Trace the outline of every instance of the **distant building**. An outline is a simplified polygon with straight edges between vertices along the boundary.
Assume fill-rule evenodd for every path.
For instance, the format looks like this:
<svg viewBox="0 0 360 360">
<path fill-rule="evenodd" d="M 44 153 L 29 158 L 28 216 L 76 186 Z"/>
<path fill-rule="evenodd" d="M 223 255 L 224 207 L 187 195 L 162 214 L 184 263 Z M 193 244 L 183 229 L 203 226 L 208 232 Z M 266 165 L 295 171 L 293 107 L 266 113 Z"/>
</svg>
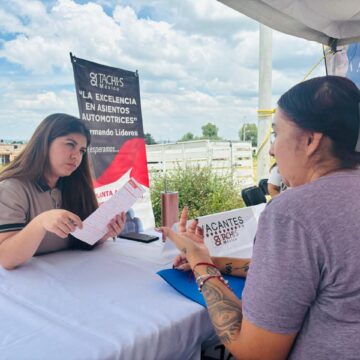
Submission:
<svg viewBox="0 0 360 360">
<path fill-rule="evenodd" d="M 18 155 L 22 150 L 25 146 L 25 144 L 19 143 L 5 144 L 7 143 L 0 143 L 0 165 L 4 165 L 7 164 L 17 157 Z"/>
</svg>

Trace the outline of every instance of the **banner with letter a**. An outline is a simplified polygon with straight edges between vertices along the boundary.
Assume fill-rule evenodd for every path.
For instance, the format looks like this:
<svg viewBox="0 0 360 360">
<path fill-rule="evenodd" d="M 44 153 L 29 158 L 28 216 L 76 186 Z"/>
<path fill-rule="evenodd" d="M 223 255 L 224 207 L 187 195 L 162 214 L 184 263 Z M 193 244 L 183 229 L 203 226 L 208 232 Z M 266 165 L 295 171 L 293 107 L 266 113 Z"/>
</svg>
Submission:
<svg viewBox="0 0 360 360">
<path fill-rule="evenodd" d="M 335 52 L 331 52 L 326 55 L 326 66 L 327 74 L 332 75 L 336 75 L 348 77 L 350 79 L 360 88 L 360 43 L 353 43 L 351 44 L 338 46 Z"/>
<path fill-rule="evenodd" d="M 91 133 L 91 143 L 89 151 L 93 167 L 95 190 L 99 203 L 104 202 L 127 182 L 131 177 L 137 180 L 146 190 L 144 197 L 136 202 L 131 211 L 127 213 L 127 222 L 125 230 L 138 232 L 154 227 L 154 217 L 150 198 L 149 183 L 140 99 L 139 78 L 137 73 L 99 64 L 78 58 L 70 54 L 73 67 L 77 97 L 81 120 L 85 122 Z"/>
</svg>

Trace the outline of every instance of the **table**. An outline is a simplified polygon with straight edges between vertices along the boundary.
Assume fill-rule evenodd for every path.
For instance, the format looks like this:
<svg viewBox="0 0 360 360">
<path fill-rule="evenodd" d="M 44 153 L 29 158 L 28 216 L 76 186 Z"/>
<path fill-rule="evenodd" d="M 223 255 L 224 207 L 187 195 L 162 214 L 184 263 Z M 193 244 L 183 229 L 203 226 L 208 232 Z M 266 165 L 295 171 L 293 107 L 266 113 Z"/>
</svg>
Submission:
<svg viewBox="0 0 360 360">
<path fill-rule="evenodd" d="M 90 360 L 94 359 L 161 360 L 177 360 L 200 359 L 200 344 L 213 335 L 213 329 L 206 309 L 182 296 L 155 274 L 160 269 L 169 267 L 172 256 L 162 253 L 162 243 L 158 241 L 150 244 L 143 244 L 127 240 L 119 240 L 115 242 L 108 241 L 102 246 L 92 251 L 65 251 L 32 258 L 27 263 L 15 270 L 9 271 L 0 268 L 0 359 Z"/>
</svg>

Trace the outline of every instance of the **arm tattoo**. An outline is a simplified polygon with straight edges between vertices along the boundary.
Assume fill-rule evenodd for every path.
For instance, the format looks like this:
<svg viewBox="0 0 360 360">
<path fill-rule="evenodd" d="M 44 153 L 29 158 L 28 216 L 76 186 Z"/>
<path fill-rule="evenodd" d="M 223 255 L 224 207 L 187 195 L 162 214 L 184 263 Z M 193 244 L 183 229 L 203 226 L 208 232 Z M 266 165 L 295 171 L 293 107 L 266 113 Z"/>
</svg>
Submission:
<svg viewBox="0 0 360 360">
<path fill-rule="evenodd" d="M 207 266 L 206 269 L 206 274 L 212 275 L 216 275 L 218 274 L 218 270 L 215 268 L 211 266 Z M 195 279 L 196 278 L 201 275 L 196 269 L 194 272 Z"/>
<path fill-rule="evenodd" d="M 204 284 L 202 292 L 204 297 L 206 300 L 210 317 L 217 334 L 223 344 L 226 344 L 236 340 L 241 328 L 242 317 L 242 312 L 241 305 L 224 294 L 225 287 L 222 283 L 216 284 L 209 281 Z"/>
<path fill-rule="evenodd" d="M 243 270 L 246 274 L 249 268 L 249 262 L 248 262 L 243 265 L 244 266 L 238 267 L 234 267 L 233 268 L 232 263 L 227 263 L 224 270 L 225 274 L 229 275 L 233 273 L 234 270 Z"/>
<path fill-rule="evenodd" d="M 206 274 L 213 275 L 217 275 L 218 273 L 218 269 L 210 266 L 207 266 L 206 272 L 208 273 Z"/>
</svg>

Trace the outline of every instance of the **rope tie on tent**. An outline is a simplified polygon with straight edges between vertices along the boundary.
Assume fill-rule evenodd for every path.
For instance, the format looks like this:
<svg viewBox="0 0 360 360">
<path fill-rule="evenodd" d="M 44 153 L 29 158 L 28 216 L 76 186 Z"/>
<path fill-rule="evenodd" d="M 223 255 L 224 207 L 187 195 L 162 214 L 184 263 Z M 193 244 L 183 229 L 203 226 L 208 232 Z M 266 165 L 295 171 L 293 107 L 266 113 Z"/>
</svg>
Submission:
<svg viewBox="0 0 360 360">
<path fill-rule="evenodd" d="M 309 71 L 305 76 L 302 81 L 305 81 L 311 74 L 319 65 L 326 57 L 326 56 L 332 52 L 331 48 L 330 50 L 329 48 L 324 54 L 318 61 Z"/>
<path fill-rule="evenodd" d="M 275 113 L 276 109 L 274 108 L 270 109 L 261 109 L 257 110 L 258 116 L 259 117 L 266 117 L 271 116 Z M 263 141 L 257 150 L 257 155 L 258 155 L 267 142 L 270 136 L 272 130 L 271 126 Z"/>
<path fill-rule="evenodd" d="M 267 110 L 257 110 L 258 116 L 261 117 L 265 117 L 270 116 L 274 114 L 276 110 L 274 107 L 273 109 Z"/>
<path fill-rule="evenodd" d="M 259 146 L 256 154 L 258 155 L 267 142 L 271 134 L 272 129 L 270 128 L 263 141 L 261 145 Z"/>
</svg>

